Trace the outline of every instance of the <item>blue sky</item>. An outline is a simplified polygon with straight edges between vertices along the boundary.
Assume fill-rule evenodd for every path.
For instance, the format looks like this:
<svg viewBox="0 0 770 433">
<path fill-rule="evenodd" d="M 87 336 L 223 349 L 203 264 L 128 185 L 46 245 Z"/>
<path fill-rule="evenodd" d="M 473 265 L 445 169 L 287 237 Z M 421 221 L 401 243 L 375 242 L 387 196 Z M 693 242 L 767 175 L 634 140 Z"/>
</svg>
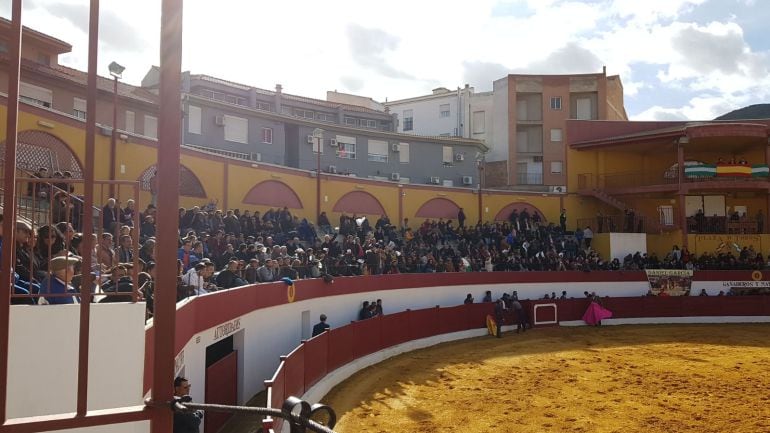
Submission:
<svg viewBox="0 0 770 433">
<path fill-rule="evenodd" d="M 395 0 L 373 3 L 350 0 L 258 2 L 253 0 L 185 1 L 184 69 L 268 89 L 280 82 L 286 92 L 324 99 L 327 89 L 369 96 L 380 101 L 423 95 L 440 86 L 455 88 L 468 83 L 478 90 L 490 90 L 492 81 L 511 73 L 598 73 L 605 64 L 609 75 L 620 74 L 625 87 L 625 105 L 631 119 L 710 119 L 732 109 L 756 103 L 770 102 L 770 40 L 766 30 L 770 21 L 770 0 L 749 0 Z M 126 66 L 125 80 L 137 85 L 152 65 L 158 63 L 159 0 L 102 0 L 100 43 L 100 73 L 107 75 L 106 65 L 114 60 Z M 84 70 L 87 63 L 87 0 L 25 0 L 24 24 L 72 43 L 74 52 L 61 56 L 61 63 Z M 0 0 L 0 14 L 8 18 L 11 0 Z"/>
</svg>

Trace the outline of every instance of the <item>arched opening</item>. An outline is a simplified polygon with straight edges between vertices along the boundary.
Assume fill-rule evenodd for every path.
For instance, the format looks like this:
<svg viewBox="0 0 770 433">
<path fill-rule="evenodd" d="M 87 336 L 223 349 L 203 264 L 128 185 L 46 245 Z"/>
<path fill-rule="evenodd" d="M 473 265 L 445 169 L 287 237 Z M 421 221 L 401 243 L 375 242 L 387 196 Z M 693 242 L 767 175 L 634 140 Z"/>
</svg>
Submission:
<svg viewBox="0 0 770 433">
<path fill-rule="evenodd" d="M 72 174 L 72 178 L 79 179 L 83 178 L 82 166 L 71 148 L 61 139 L 47 132 L 35 130 L 28 130 L 18 133 L 17 160 L 16 167 L 24 171 L 35 172 L 42 167 L 46 168 L 50 174 L 67 171 Z M 0 146 L 0 159 L 5 161 L 5 140 Z"/>
<path fill-rule="evenodd" d="M 454 201 L 444 198 L 434 198 L 424 203 L 418 210 L 415 216 L 422 218 L 435 218 L 456 219 L 458 215 L 460 208 Z"/>
<path fill-rule="evenodd" d="M 283 182 L 272 180 L 268 180 L 259 183 L 252 187 L 243 199 L 244 203 L 248 204 L 282 208 L 285 207 L 292 209 L 302 209 L 303 206 L 299 197 L 292 188 Z"/>
<path fill-rule="evenodd" d="M 539 215 L 541 221 L 546 222 L 547 220 L 544 213 L 536 207 L 529 203 L 525 202 L 515 202 L 510 204 L 509 204 L 500 210 L 496 215 L 494 221 L 510 221 L 510 216 L 515 209 L 519 215 L 525 208 L 531 219 L 535 214 Z"/>
<path fill-rule="evenodd" d="M 333 212 L 338 212 L 361 215 L 384 215 L 385 211 L 378 199 L 369 193 L 362 191 L 353 191 L 346 194 L 337 201 L 333 208 Z"/>
<path fill-rule="evenodd" d="M 180 165 L 180 195 L 189 197 L 200 198 L 207 198 L 203 185 L 193 171 L 182 165 Z M 142 190 L 146 191 L 150 191 L 151 180 L 157 170 L 157 165 L 152 165 L 145 170 L 140 176 L 138 180 L 140 181 Z"/>
</svg>

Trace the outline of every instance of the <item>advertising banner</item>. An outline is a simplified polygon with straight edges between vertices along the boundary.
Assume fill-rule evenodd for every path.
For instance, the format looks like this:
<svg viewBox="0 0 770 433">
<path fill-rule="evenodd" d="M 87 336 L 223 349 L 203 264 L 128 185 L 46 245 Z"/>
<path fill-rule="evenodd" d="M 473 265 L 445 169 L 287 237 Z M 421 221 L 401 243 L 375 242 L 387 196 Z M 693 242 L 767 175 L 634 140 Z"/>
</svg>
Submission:
<svg viewBox="0 0 770 433">
<path fill-rule="evenodd" d="M 659 269 L 649 269 L 645 271 L 650 285 L 650 291 L 657 296 L 689 296 L 692 284 L 693 270 Z"/>
</svg>

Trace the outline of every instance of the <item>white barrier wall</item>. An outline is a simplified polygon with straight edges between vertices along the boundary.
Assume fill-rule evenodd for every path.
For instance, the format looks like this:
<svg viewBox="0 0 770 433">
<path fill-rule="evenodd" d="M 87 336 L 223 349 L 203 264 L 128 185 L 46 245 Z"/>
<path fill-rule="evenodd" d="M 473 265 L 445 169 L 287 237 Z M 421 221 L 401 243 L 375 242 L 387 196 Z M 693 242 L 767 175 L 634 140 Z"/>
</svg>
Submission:
<svg viewBox="0 0 770 433">
<path fill-rule="evenodd" d="M 12 305 L 10 313 L 10 332 L 8 361 L 7 414 L 9 419 L 35 416 L 72 413 L 76 411 L 78 359 L 78 340 L 80 307 L 76 304 L 39 306 Z M 88 410 L 143 405 L 144 334 L 145 303 L 91 304 L 88 389 Z M 100 431 L 119 431 L 114 428 Z"/>
</svg>

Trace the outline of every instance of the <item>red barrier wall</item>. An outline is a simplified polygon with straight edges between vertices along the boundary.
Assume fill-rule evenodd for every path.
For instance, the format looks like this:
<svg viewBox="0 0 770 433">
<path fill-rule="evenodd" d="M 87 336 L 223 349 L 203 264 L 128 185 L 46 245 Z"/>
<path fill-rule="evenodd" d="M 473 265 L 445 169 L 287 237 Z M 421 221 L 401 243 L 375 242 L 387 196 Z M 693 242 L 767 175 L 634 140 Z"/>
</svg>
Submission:
<svg viewBox="0 0 770 433">
<path fill-rule="evenodd" d="M 237 377 L 237 351 L 234 351 L 210 366 L 206 369 L 205 396 L 205 402 L 213 401 L 219 404 L 230 405 L 237 405 L 237 388 L 238 384 Z M 207 432 L 218 432 L 232 415 L 227 413 L 207 412 L 204 421 L 204 430 Z"/>
<path fill-rule="evenodd" d="M 328 358 L 329 332 L 325 332 L 312 338 L 304 343 L 305 351 L 305 356 L 307 361 L 305 364 L 304 378 L 305 390 L 311 387 L 327 374 L 328 371 L 327 366 Z"/>
<path fill-rule="evenodd" d="M 297 348 L 288 355 L 284 360 L 285 381 L 284 382 L 284 397 L 293 396 L 300 397 L 305 393 L 304 379 L 306 363 L 305 352 L 305 344 L 300 344 Z"/>
</svg>

